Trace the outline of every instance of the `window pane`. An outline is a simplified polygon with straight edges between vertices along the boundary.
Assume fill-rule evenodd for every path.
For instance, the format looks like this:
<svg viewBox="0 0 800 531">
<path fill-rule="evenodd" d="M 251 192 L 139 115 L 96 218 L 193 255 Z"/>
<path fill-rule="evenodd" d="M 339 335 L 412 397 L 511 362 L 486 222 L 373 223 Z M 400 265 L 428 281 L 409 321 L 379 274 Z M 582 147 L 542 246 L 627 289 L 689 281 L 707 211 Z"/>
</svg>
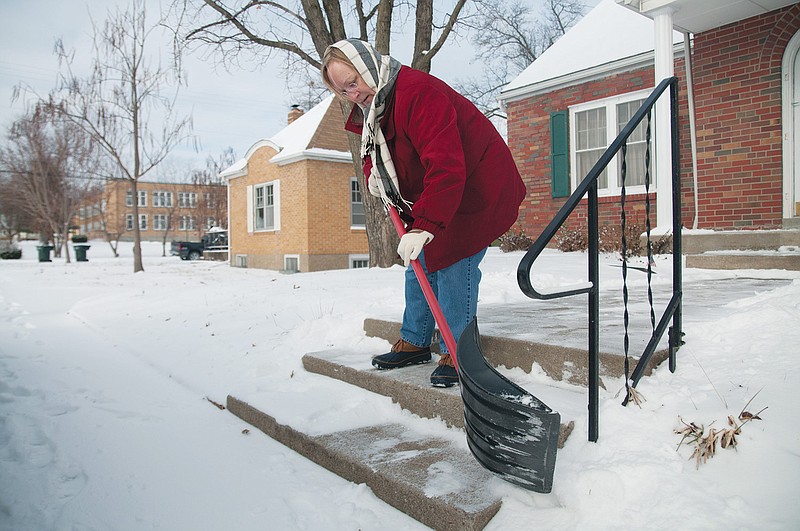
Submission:
<svg viewBox="0 0 800 531">
<path fill-rule="evenodd" d="M 588 174 L 605 150 L 605 148 L 594 150 L 577 153 L 576 160 L 576 169 L 578 182 L 582 181 Z M 608 188 L 608 171 L 606 167 L 598 178 L 598 189 Z"/>
<path fill-rule="evenodd" d="M 626 186 L 645 185 L 645 163 L 647 119 L 645 118 L 636 128 L 628 138 L 626 158 L 626 171 L 625 182 Z M 617 105 L 617 133 L 621 132 L 633 115 L 639 108 L 644 100 L 636 100 Z M 617 157 L 617 164 L 620 187 L 622 183 L 622 158 L 620 152 Z M 653 176 L 651 172 L 651 181 Z"/>
<path fill-rule="evenodd" d="M 351 226 L 365 226 L 366 220 L 364 207 L 361 194 L 357 181 L 354 177 L 351 181 Z"/>
<path fill-rule="evenodd" d="M 576 175 L 578 183 L 583 180 L 605 150 L 606 146 L 606 115 L 605 106 L 576 113 Z M 598 180 L 598 188 L 608 188 L 607 172 L 605 169 Z"/>
</svg>

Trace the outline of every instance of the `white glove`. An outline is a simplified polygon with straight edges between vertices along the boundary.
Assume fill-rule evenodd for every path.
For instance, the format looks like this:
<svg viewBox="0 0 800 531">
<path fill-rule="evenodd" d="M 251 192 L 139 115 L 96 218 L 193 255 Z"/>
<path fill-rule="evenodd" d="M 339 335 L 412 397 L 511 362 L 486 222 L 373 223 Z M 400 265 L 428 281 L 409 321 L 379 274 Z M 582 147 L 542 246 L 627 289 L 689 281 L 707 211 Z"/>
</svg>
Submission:
<svg viewBox="0 0 800 531">
<path fill-rule="evenodd" d="M 372 174 L 368 179 L 368 189 L 371 195 L 380 198 L 381 194 L 378 182 L 380 178 L 378 174 Z"/>
<path fill-rule="evenodd" d="M 397 252 L 403 261 L 406 268 L 410 263 L 410 261 L 418 258 L 424 246 L 434 238 L 432 234 L 426 231 L 419 231 L 415 230 L 407 233 L 402 236 L 398 245 Z"/>
</svg>

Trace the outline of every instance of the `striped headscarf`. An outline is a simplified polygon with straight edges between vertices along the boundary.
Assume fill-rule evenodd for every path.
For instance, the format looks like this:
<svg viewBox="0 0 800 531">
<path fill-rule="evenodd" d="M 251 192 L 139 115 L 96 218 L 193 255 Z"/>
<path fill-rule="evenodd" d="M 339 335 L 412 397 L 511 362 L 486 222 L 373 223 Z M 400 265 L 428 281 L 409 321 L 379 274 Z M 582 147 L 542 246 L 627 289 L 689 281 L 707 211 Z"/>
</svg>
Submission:
<svg viewBox="0 0 800 531">
<path fill-rule="evenodd" d="M 397 76 L 402 66 L 400 62 L 388 55 L 381 55 L 369 43 L 356 39 L 346 39 L 331 45 L 341 50 L 348 58 L 366 84 L 376 92 L 369 109 L 362 108 L 364 116 L 360 154 L 363 161 L 368 155 L 371 159 L 372 165 L 370 179 L 376 179 L 383 201 L 398 207 L 400 211 L 410 210 L 410 204 L 401 197 L 396 171 L 390 152 L 380 125 L 385 113 L 388 99 L 392 93 Z"/>
</svg>

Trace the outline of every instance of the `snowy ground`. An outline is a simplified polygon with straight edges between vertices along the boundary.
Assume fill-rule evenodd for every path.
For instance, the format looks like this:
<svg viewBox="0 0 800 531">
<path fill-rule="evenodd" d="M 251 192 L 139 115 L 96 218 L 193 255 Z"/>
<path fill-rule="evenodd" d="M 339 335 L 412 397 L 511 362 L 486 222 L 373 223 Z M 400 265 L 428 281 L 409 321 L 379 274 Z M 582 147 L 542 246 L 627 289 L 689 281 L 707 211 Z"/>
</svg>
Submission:
<svg viewBox="0 0 800 531">
<path fill-rule="evenodd" d="M 463 434 L 436 420 L 419 419 L 399 409 L 388 399 L 303 371 L 300 359 L 303 353 L 337 347 L 363 353 L 365 359 L 388 348 L 388 342 L 363 336 L 363 318 L 399 319 L 402 308 L 402 268 L 340 271 L 291 275 L 162 257 L 160 243 L 145 246 L 145 272 L 133 274 L 130 244 L 116 260 L 103 242 L 91 242 L 88 262 L 37 263 L 34 243 L 25 243 L 23 259 L 0 261 L 0 530 L 263 530 L 333 530 L 426 529 L 375 497 L 366 486 L 349 483 L 293 453 L 214 405 L 231 393 L 265 409 L 280 421 L 317 434 L 390 419 L 463 442 Z M 486 529 L 795 529 L 800 527 L 800 274 L 782 271 L 686 271 L 685 346 L 680 350 L 677 373 L 662 367 L 638 386 L 647 400 L 640 406 L 620 407 L 621 380 L 601 393 L 600 442 L 586 442 L 585 402 L 562 406 L 578 413 L 575 431 L 558 455 L 552 494 L 532 494 L 497 479 L 486 486 L 503 496 L 503 507 Z M 530 337 L 559 319 L 580 328 L 580 311 L 563 311 L 537 324 L 526 309 L 537 304 L 521 295 L 515 281 L 519 253 L 503 254 L 492 248 L 486 258 L 479 310 L 495 316 L 508 307 L 508 318 L 493 325 L 504 333 Z M 746 406 L 753 413 L 768 408 L 741 429 L 736 450 L 717 447 L 715 456 L 698 468 L 687 445 L 679 448 L 681 420 L 721 429 Z M 548 252 L 533 274 L 537 285 L 547 286 L 584 281 L 585 255 Z M 517 382 L 532 390 L 559 387 L 534 366 L 532 372 L 507 371 Z M 602 267 L 604 298 L 619 298 L 619 267 Z M 655 288 L 669 283 L 669 261 L 658 262 Z M 631 273 L 632 290 L 642 289 L 644 275 Z M 614 257 L 605 257 L 607 266 L 619 264 Z M 571 389 L 583 401 L 583 390 Z"/>
</svg>

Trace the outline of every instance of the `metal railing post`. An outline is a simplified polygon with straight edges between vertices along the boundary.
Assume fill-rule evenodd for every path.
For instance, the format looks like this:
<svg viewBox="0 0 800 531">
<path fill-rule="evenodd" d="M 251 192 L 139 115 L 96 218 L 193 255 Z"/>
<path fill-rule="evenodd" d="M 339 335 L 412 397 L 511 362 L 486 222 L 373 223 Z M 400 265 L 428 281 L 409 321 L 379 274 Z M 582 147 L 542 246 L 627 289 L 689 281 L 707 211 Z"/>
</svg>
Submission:
<svg viewBox="0 0 800 531">
<path fill-rule="evenodd" d="M 591 285 L 588 295 L 588 369 L 589 376 L 588 385 L 588 404 L 589 420 L 588 439 L 592 442 L 597 442 L 599 433 L 599 374 L 600 370 L 599 355 L 599 223 L 598 190 L 596 179 L 588 190 L 588 278 Z"/>
</svg>

